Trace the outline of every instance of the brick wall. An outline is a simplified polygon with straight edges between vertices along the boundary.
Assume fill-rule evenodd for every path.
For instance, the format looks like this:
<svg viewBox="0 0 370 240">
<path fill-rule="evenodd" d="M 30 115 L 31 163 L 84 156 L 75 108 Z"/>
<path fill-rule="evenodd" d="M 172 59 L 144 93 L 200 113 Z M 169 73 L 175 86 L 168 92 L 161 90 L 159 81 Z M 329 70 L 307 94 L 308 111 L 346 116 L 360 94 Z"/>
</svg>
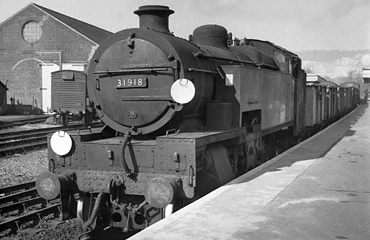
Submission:
<svg viewBox="0 0 370 240">
<path fill-rule="evenodd" d="M 42 99 L 42 67 L 39 67 L 44 63 L 54 63 L 60 66 L 60 60 L 63 63 L 86 63 L 90 52 L 95 44 L 55 19 L 41 11 L 32 5 L 29 6 L 0 25 L 0 80 L 5 83 L 8 79 L 8 85 L 7 102 L 10 103 L 10 97 L 16 98 L 16 103 L 29 104 L 33 105 L 37 104 L 41 109 Z M 42 24 L 42 35 L 40 40 L 32 44 L 24 40 L 22 34 L 22 28 L 28 21 L 35 21 Z"/>
</svg>

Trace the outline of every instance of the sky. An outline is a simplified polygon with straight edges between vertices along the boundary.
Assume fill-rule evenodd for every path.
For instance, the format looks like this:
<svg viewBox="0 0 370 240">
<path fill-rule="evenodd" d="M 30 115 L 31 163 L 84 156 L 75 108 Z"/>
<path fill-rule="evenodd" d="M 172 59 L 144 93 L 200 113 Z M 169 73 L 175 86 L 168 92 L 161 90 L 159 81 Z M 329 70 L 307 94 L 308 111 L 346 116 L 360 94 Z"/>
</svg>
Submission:
<svg viewBox="0 0 370 240">
<path fill-rule="evenodd" d="M 139 18 L 133 12 L 143 5 L 166 5 L 176 12 L 169 17 L 169 29 L 177 36 L 187 39 L 196 27 L 206 24 L 217 24 L 225 27 L 233 36 L 240 39 L 249 38 L 267 40 L 294 52 L 309 50 L 351 50 L 370 49 L 370 0 L 105 0 L 16 0 L 12 1 L 6 0 L 0 0 L 0 23 L 12 16 L 32 2 L 39 5 L 115 33 L 121 30 L 129 28 L 135 28 L 139 26 Z"/>
</svg>

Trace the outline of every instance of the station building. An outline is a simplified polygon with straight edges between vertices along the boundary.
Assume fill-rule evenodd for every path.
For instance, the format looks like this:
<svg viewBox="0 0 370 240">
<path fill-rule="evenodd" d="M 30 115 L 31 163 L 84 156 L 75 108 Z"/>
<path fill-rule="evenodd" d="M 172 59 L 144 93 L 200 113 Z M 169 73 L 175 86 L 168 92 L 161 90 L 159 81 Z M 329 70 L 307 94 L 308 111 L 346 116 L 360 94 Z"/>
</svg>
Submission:
<svg viewBox="0 0 370 240">
<path fill-rule="evenodd" d="M 9 114 L 37 113 L 48 112 L 51 104 L 51 72 L 66 69 L 78 70 L 83 71 L 86 67 L 89 59 L 92 55 L 99 44 L 105 39 L 113 33 L 46 8 L 32 3 L 31 3 L 0 24 L 0 80 L 7 89 L 7 104 L 11 106 L 7 109 L 13 112 Z"/>
</svg>

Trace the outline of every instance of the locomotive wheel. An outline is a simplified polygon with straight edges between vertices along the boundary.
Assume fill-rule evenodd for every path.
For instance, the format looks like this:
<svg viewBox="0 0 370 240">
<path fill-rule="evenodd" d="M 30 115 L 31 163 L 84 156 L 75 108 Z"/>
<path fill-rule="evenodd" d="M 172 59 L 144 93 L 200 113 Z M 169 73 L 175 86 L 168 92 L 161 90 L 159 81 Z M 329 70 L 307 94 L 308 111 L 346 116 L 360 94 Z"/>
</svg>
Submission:
<svg viewBox="0 0 370 240">
<path fill-rule="evenodd" d="M 92 211 L 94 207 L 95 200 L 93 196 L 90 194 L 80 194 L 80 198 L 78 199 L 77 206 L 77 220 L 79 228 L 83 231 L 83 227 L 84 225 L 88 220 L 91 215 Z M 96 218 L 93 223 L 90 226 L 90 228 L 94 229 L 96 226 Z"/>
</svg>

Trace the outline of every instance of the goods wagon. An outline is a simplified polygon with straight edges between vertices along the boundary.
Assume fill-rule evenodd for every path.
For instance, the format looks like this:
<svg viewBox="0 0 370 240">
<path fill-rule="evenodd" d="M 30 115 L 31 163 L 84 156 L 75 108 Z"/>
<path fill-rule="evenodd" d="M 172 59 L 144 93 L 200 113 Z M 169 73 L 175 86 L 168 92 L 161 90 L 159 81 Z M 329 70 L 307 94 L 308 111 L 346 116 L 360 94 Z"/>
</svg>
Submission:
<svg viewBox="0 0 370 240">
<path fill-rule="evenodd" d="M 351 109 L 355 108 L 360 102 L 360 84 L 356 82 L 348 82 L 341 84 L 341 86 L 347 89 L 348 98 L 347 99 L 348 108 Z"/>
<path fill-rule="evenodd" d="M 326 126 L 330 124 L 335 120 L 337 120 L 337 106 L 338 98 L 337 94 L 338 88 L 339 86 L 335 83 L 330 81 L 327 81 L 319 83 L 322 87 L 322 96 L 324 100 L 323 103 L 324 104 L 323 111 L 324 115 L 323 120 L 323 124 Z"/>
<path fill-rule="evenodd" d="M 86 81 L 86 75 L 83 71 L 67 70 L 61 70 L 52 72 L 51 83 L 51 112 L 58 113 L 58 118 L 63 125 L 67 125 L 70 120 L 82 120 L 85 126 L 89 126 L 94 117 L 95 111 L 91 105 L 87 94 Z"/>
<path fill-rule="evenodd" d="M 328 109 L 329 107 L 327 103 L 329 102 L 327 98 L 327 90 L 330 91 L 327 84 L 326 80 L 318 75 L 314 74 L 307 74 L 306 90 L 305 113 L 305 118 L 306 134 L 310 135 L 313 133 L 315 133 L 324 127 L 328 119 Z"/>
<path fill-rule="evenodd" d="M 325 80 L 323 77 L 315 74 L 307 74 L 305 110 L 305 132 L 306 136 L 310 136 L 315 133 L 324 128 L 349 112 L 358 106 L 352 102 L 358 102 L 358 93 L 359 93 L 354 84 L 350 83 L 339 85 L 333 82 Z"/>
</svg>

